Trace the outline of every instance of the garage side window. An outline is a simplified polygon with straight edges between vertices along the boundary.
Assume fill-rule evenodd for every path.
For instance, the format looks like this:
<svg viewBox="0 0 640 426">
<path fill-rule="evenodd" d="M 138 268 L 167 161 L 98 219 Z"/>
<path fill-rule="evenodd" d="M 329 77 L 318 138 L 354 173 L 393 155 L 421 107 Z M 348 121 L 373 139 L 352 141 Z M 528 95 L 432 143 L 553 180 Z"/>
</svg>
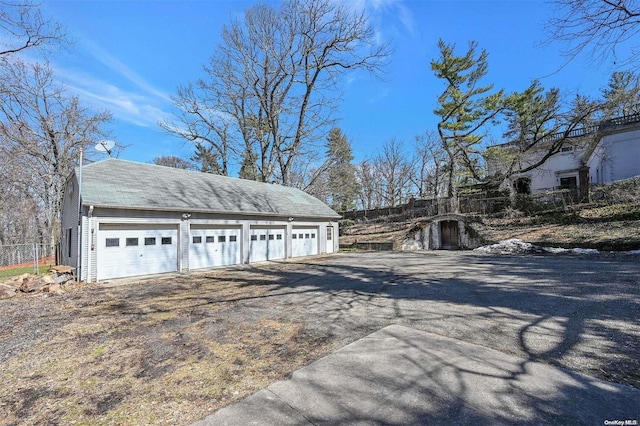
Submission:
<svg viewBox="0 0 640 426">
<path fill-rule="evenodd" d="M 154 237 L 145 237 L 144 242 L 145 246 L 154 245 L 156 244 L 156 238 Z"/>
<path fill-rule="evenodd" d="M 193 236 L 192 241 L 195 245 L 196 244 L 202 243 L 202 237 L 200 236 Z"/>
<path fill-rule="evenodd" d="M 172 243 L 172 237 L 162 237 L 161 240 L 161 244 L 164 245 L 171 245 Z"/>
<path fill-rule="evenodd" d="M 327 227 L 327 240 L 330 241 L 332 240 L 333 230 L 333 228 L 331 227 Z"/>
<path fill-rule="evenodd" d="M 138 246 L 138 239 L 137 237 L 134 237 L 130 238 L 126 238 L 126 246 Z"/>
<path fill-rule="evenodd" d="M 119 247 L 119 238 L 106 238 L 105 245 L 107 247 Z"/>
</svg>

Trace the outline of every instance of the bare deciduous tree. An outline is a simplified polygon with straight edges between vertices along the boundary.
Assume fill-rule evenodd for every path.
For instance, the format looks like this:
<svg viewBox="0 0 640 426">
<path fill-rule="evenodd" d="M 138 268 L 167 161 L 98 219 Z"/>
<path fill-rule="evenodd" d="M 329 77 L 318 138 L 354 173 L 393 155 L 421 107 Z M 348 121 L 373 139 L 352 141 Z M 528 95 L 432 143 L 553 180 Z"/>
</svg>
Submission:
<svg viewBox="0 0 640 426">
<path fill-rule="evenodd" d="M 415 172 L 412 178 L 413 183 L 417 190 L 417 194 L 419 198 L 437 198 L 443 195 L 446 189 L 443 185 L 446 179 L 445 172 L 446 172 L 447 154 L 443 147 L 440 139 L 437 133 L 432 131 L 428 131 L 415 137 Z"/>
<path fill-rule="evenodd" d="M 374 162 L 375 167 L 378 168 L 379 184 L 381 192 L 381 197 L 385 207 L 393 207 L 402 204 L 408 200 L 411 194 L 412 184 L 413 165 L 404 151 L 403 143 L 391 138 L 391 140 L 383 144 L 381 152 L 375 157 Z"/>
<path fill-rule="evenodd" d="M 188 91 L 179 92 L 175 104 L 182 112 L 182 126 L 164 125 L 165 129 L 189 140 L 205 139 L 207 132 L 215 131 L 217 124 L 203 118 L 203 112 L 232 124 L 229 141 L 233 144 L 224 146 L 225 152 L 250 153 L 256 158 L 256 169 L 262 181 L 276 180 L 289 185 L 294 164 L 307 150 L 314 149 L 314 145 L 333 123 L 332 115 L 337 98 L 340 77 L 347 71 L 359 69 L 378 74 L 389 52 L 388 45 L 376 43 L 373 30 L 364 14 L 350 9 L 343 4 L 329 0 L 287 0 L 277 10 L 264 4 L 254 6 L 247 10 L 243 18 L 234 20 L 223 29 L 221 43 L 215 51 L 206 69 L 208 76 Z M 204 126 L 198 128 L 196 122 Z"/>
<path fill-rule="evenodd" d="M 19 189 L 23 197 L 34 200 L 34 204 L 42 215 L 41 237 L 56 240 L 58 232 L 59 217 L 65 181 L 77 163 L 81 149 L 105 137 L 102 126 L 112 118 L 108 112 L 92 113 L 80 105 L 77 97 L 68 95 L 63 87 L 56 83 L 51 68 L 46 64 L 26 64 L 20 61 L 13 61 L 0 69 L 0 181 Z"/>
<path fill-rule="evenodd" d="M 584 51 L 590 51 L 595 60 L 603 60 L 612 57 L 620 64 L 637 62 L 640 53 L 637 41 L 633 41 L 640 30 L 640 3 L 636 0 L 553 0 L 557 11 L 556 15 L 548 21 L 548 25 L 552 40 L 558 40 L 567 43 L 568 47 L 566 54 L 571 60 Z M 618 46 L 628 42 L 633 43 L 630 49 L 626 47 L 618 50 Z"/>
<path fill-rule="evenodd" d="M 40 8 L 40 3 L 29 0 L 0 0 L 0 58 L 4 58 L 27 49 L 53 45 L 63 42 L 66 38 L 65 29 L 59 24 L 43 17 Z"/>
</svg>

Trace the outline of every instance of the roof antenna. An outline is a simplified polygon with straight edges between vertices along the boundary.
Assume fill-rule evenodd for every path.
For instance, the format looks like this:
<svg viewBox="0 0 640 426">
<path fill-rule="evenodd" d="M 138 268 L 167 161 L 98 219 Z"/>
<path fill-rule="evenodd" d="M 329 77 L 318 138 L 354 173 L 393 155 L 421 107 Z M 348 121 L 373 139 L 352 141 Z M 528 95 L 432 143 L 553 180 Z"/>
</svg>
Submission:
<svg viewBox="0 0 640 426">
<path fill-rule="evenodd" d="M 115 142 L 111 140 L 105 140 L 98 142 L 95 146 L 96 151 L 105 152 L 108 154 L 109 158 L 111 158 L 111 154 L 112 150 L 115 145 Z"/>
</svg>

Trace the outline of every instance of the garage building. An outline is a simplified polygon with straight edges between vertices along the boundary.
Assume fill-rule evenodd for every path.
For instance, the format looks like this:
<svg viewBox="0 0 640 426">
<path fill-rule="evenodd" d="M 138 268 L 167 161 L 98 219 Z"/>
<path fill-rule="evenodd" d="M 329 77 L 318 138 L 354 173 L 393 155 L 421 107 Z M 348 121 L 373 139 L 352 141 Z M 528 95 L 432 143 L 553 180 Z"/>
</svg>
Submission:
<svg viewBox="0 0 640 426">
<path fill-rule="evenodd" d="M 60 249 L 62 263 L 77 268 L 78 279 L 89 282 L 124 277 L 182 271 L 329 253 L 337 250 L 338 220 L 340 216 L 321 201 L 295 188 L 117 159 L 109 159 L 84 166 L 67 180 L 62 212 L 62 235 Z"/>
</svg>

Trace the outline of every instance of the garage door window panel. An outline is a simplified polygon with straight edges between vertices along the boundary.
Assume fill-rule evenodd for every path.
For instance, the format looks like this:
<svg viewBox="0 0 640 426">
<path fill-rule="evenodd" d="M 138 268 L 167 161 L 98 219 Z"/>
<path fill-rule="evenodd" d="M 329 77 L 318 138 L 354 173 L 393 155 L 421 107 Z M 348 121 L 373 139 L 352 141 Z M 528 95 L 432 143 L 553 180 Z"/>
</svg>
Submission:
<svg viewBox="0 0 640 426">
<path fill-rule="evenodd" d="M 144 242 L 145 246 L 149 246 L 156 245 L 156 238 L 154 237 L 145 237 L 145 238 Z"/>
<path fill-rule="evenodd" d="M 161 242 L 162 245 L 171 245 L 172 243 L 172 237 L 162 237 Z"/>
<path fill-rule="evenodd" d="M 119 247 L 119 238 L 106 238 L 105 245 L 107 247 Z"/>
<path fill-rule="evenodd" d="M 135 238 L 130 237 L 126 238 L 126 246 L 138 246 L 138 238 Z"/>
</svg>

